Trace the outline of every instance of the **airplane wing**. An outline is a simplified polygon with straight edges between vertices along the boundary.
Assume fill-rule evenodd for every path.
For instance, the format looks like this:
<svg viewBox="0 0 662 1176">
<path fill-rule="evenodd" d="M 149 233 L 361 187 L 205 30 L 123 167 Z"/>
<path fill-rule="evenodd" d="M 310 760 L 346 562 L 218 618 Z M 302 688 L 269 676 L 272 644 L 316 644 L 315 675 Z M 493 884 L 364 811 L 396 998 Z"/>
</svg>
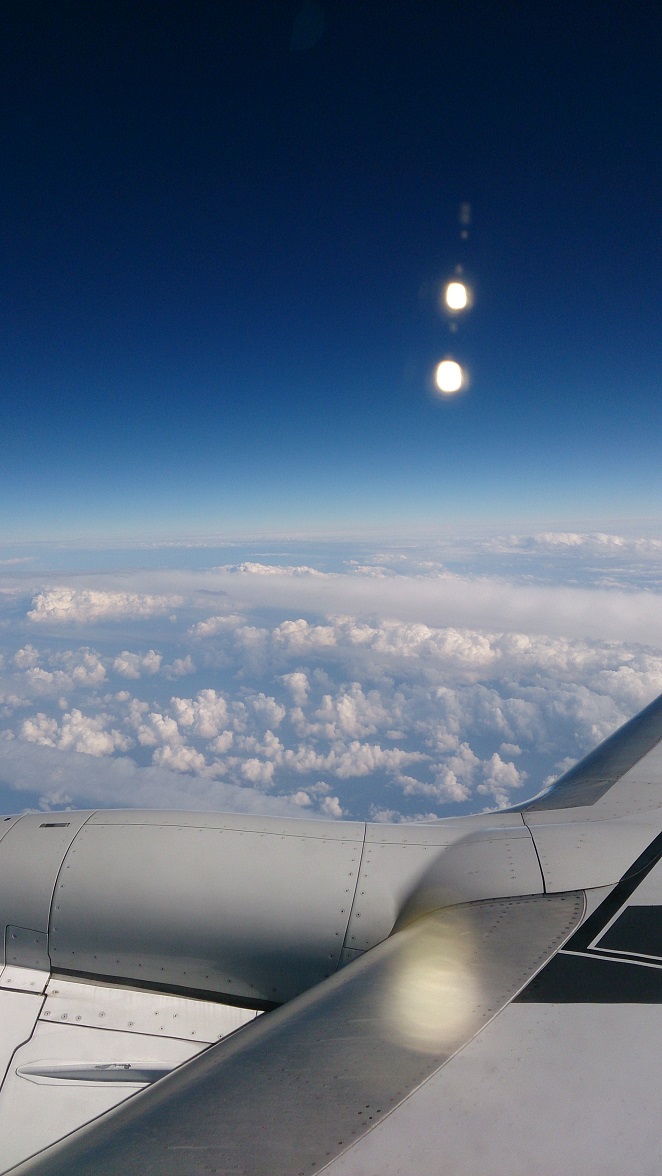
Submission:
<svg viewBox="0 0 662 1176">
<path fill-rule="evenodd" d="M 583 912 L 583 897 L 575 894 L 467 904 L 422 917 L 317 987 L 262 1018 L 236 1038 L 216 1046 L 154 1087 L 76 1142 L 63 1147 L 61 1161 L 54 1152 L 27 1170 L 57 1175 L 158 1173 L 162 1176 L 202 1171 L 245 1172 L 253 1176 L 318 1171 L 383 1119 L 489 1021 L 578 923 Z"/>
<path fill-rule="evenodd" d="M 271 879 L 271 894 L 260 891 L 258 906 L 281 887 L 281 928 L 288 959 L 299 950 L 298 972 L 288 973 L 263 920 L 234 894 L 265 950 L 253 949 L 252 972 L 233 928 L 224 982 L 255 984 L 268 973 L 284 989 L 305 971 L 306 981 L 282 1003 L 164 1075 L 155 1071 L 131 1097 L 10 1170 L 17 1176 L 139 1176 L 209 1173 L 358 1176 L 452 1173 L 459 1176 L 549 1176 L 568 1171 L 651 1174 L 662 1170 L 658 1091 L 662 1088 L 662 706 L 661 698 L 557 782 L 557 787 L 519 810 L 420 827 L 371 827 L 305 837 L 303 822 L 251 830 L 249 819 L 228 818 L 215 832 L 230 851 L 240 835 L 244 857 L 260 849 Z M 176 833 L 183 841 L 201 830 L 174 817 L 97 814 L 86 818 L 76 860 L 66 851 L 57 875 L 70 867 L 74 919 L 77 880 L 95 889 L 86 863 L 94 859 L 101 878 L 126 836 L 133 854 Z M 338 925 L 313 902 L 315 867 L 325 891 L 341 870 L 348 896 Z M 124 953 L 123 971 L 130 970 L 127 933 L 100 918 L 96 934 Z M 309 982 L 317 965 L 296 940 L 310 940 L 314 931 L 330 972 Z M 154 934 L 144 935 L 144 963 L 154 959 Z M 298 933 L 287 912 L 298 905 Z M 62 980 L 52 971 L 46 988 Z"/>
</svg>

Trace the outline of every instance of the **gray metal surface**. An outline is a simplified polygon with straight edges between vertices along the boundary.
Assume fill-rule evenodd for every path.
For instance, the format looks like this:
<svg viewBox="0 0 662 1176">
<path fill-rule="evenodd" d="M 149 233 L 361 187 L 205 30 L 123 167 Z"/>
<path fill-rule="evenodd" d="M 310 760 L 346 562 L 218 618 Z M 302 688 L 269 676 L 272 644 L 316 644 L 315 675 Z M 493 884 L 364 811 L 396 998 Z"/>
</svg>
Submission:
<svg viewBox="0 0 662 1176">
<path fill-rule="evenodd" d="M 66 853 L 79 830 L 89 818 L 90 812 L 73 812 L 61 814 L 27 814 L 10 824 L 8 830 L 1 840 L 0 863 L 0 932 L 4 952 L 5 929 L 8 925 L 43 933 L 47 933 L 51 902 L 57 876 Z"/>
<path fill-rule="evenodd" d="M 317 1171 L 373 1127 L 488 1023 L 565 940 L 583 917 L 583 893 L 477 902 L 426 915 L 314 989 L 251 1024 L 72 1138 L 13 1170 L 17 1176 L 178 1176 L 225 1171 L 250 1176 L 287 1176 Z"/>
<path fill-rule="evenodd" d="M 45 993 L 45 1001 L 39 1019 L 55 1024 L 94 1028 L 102 1027 L 105 1032 L 113 1030 L 147 1035 L 151 1038 L 168 1037 L 208 1044 L 216 1042 L 260 1014 L 240 1007 L 114 985 L 104 985 L 55 977 L 49 981 Z"/>
<path fill-rule="evenodd" d="M 95 814 L 77 834 L 58 877 L 53 902 L 48 944 L 53 967 L 61 973 L 149 985 L 164 991 L 184 991 L 267 1008 L 291 999 L 389 936 L 397 921 L 399 928 L 428 911 L 476 900 L 542 892 L 542 878 L 532 838 L 520 815 L 475 824 L 470 820 L 387 834 L 379 827 L 203 814 L 195 825 L 195 814 L 153 813 Z"/>
<path fill-rule="evenodd" d="M 104 1028 L 105 1020 L 100 1018 L 94 1027 L 67 1020 L 56 1023 L 44 1018 L 44 1009 L 29 1033 L 17 1032 L 22 1000 L 31 999 L 17 993 L 0 994 L 0 1007 L 3 995 L 19 1006 L 15 1014 L 5 1006 L 0 1011 L 7 1013 L 12 1026 L 11 1063 L 0 1093 L 0 1171 L 4 1172 L 103 1114 L 144 1086 L 145 1071 L 171 1071 L 201 1051 L 205 1043 L 190 1038 L 186 1040 Z M 95 1065 L 110 1067 L 120 1066 L 120 1070 L 94 1074 Z"/>
<path fill-rule="evenodd" d="M 48 942 L 46 932 L 39 932 L 9 924 L 6 928 L 5 939 L 5 957 L 7 966 L 12 966 L 44 971 L 50 971 L 50 962 L 48 954 Z"/>
<path fill-rule="evenodd" d="M 537 823 L 535 813 L 527 817 L 538 854 L 547 893 L 557 893 L 577 889 L 591 889 L 601 886 L 615 884 L 649 844 L 660 823 L 652 827 L 645 822 L 624 819 L 604 820 L 592 819 L 593 810 L 589 810 L 590 815 L 584 821 L 574 820 L 569 822 Z"/>
<path fill-rule="evenodd" d="M 104 809 L 93 812 L 89 818 L 89 825 L 120 825 L 169 826 L 196 829 L 208 829 L 269 834 L 275 836 L 304 836 L 310 838 L 320 838 L 328 841 L 354 839 L 362 840 L 365 826 L 364 822 L 348 821 L 336 822 L 323 819 L 262 816 L 255 814 L 238 814 L 215 811 L 144 809 Z M 68 818 L 69 813 L 52 813 L 48 819 L 59 820 Z"/>
<path fill-rule="evenodd" d="M 20 818 L 15 816 L 6 816 L 0 819 L 0 842 L 6 835 L 12 826 Z"/>
<path fill-rule="evenodd" d="M 662 694 L 643 710 L 620 728 L 558 779 L 546 793 L 515 808 L 513 811 L 532 812 L 593 805 L 627 772 L 662 740 Z"/>
<path fill-rule="evenodd" d="M 440 821 L 432 825 L 368 825 L 357 891 L 349 923 L 346 943 L 348 948 L 365 950 L 388 936 L 396 925 L 399 929 L 415 919 L 436 909 L 487 898 L 498 898 L 543 892 L 542 876 L 530 833 L 519 814 L 501 818 L 501 814 L 490 814 L 490 823 L 472 817 L 461 821 Z"/>
<path fill-rule="evenodd" d="M 63 972 L 149 984 L 164 990 L 220 995 L 225 999 L 262 1008 L 281 1003 L 330 975 L 338 966 L 356 886 L 363 844 L 364 825 L 348 827 L 326 823 L 323 837 L 296 820 L 270 831 L 242 827 L 237 817 L 225 828 L 223 815 L 216 815 L 216 826 L 176 824 L 152 813 L 140 823 L 114 820 L 102 824 L 101 815 L 80 830 L 57 881 L 48 945 L 54 969 Z"/>
</svg>

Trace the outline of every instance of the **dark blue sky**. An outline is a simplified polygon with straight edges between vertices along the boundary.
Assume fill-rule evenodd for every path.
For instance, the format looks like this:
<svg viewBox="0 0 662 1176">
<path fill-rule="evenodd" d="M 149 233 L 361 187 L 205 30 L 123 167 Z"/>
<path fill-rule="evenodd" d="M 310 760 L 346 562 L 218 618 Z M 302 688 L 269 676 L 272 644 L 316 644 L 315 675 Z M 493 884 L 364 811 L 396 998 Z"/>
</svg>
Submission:
<svg viewBox="0 0 662 1176">
<path fill-rule="evenodd" d="M 659 439 L 662 424 L 661 41 L 658 6 L 648 3 L 326 2 L 61 3 L 9 0 L 0 11 L 2 109 L 0 443 L 2 447 L 2 539 L 31 539 L 365 528 L 527 516 L 531 520 L 660 515 Z M 437 308 L 438 289 L 461 261 L 475 288 L 475 306 L 455 338 Z M 433 366 L 449 350 L 466 364 L 471 385 L 457 397 L 440 402 L 429 390 Z M 473 207 L 469 240 L 461 243 L 457 208 L 465 200 Z"/>
</svg>

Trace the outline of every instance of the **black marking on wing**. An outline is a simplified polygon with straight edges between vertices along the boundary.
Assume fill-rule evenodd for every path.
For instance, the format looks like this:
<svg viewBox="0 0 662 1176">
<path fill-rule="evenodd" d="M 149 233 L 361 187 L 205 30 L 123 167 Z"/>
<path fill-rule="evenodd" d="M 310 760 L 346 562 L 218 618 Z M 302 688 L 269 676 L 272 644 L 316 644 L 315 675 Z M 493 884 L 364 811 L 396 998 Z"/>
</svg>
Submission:
<svg viewBox="0 0 662 1176">
<path fill-rule="evenodd" d="M 591 953 L 575 955 L 564 950 L 558 953 L 529 984 L 516 999 L 519 1003 L 603 1003 L 614 1004 L 627 1003 L 652 1004 L 662 1003 L 662 967 L 649 965 L 630 959 L 615 959 Z"/>
<path fill-rule="evenodd" d="M 659 834 L 632 865 L 602 903 L 586 920 L 565 945 L 529 983 L 515 1000 L 519 1002 L 552 1003 L 662 1003 L 662 906 L 627 905 L 629 900 L 662 857 L 662 834 Z"/>
<path fill-rule="evenodd" d="M 574 935 L 566 946 L 568 950 L 579 951 L 586 951 L 617 913 L 623 907 L 662 857 L 662 832 L 649 845 L 626 872 L 618 883 L 600 905 L 586 920 Z"/>
<path fill-rule="evenodd" d="M 600 939 L 600 950 L 632 956 L 641 956 L 662 962 L 662 906 L 628 906 Z"/>
</svg>

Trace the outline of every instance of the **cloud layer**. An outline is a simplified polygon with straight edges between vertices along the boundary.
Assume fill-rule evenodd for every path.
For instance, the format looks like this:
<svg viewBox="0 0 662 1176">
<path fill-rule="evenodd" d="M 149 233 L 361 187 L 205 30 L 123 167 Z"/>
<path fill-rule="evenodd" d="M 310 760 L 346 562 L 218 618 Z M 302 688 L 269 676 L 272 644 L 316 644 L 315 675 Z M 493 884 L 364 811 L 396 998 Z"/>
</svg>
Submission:
<svg viewBox="0 0 662 1176">
<path fill-rule="evenodd" d="M 642 551 L 649 577 L 657 575 L 662 546 L 600 533 L 552 532 L 518 540 L 486 540 L 471 567 L 449 567 L 432 552 L 369 550 L 343 560 L 343 569 L 315 568 L 311 550 L 300 548 L 298 562 L 271 563 L 249 558 L 199 571 L 186 569 L 86 576 L 39 585 L 32 570 L 12 567 L 0 605 L 3 644 L 0 668 L 0 763 L 6 799 L 40 806 L 141 804 L 225 808 L 381 819 L 429 819 L 504 805 L 531 795 L 662 690 L 662 596 L 640 588 Z M 577 586 L 564 570 L 568 552 L 602 553 L 601 578 L 618 571 L 619 587 Z M 544 548 L 544 573 L 532 575 L 530 562 Z"/>
</svg>

